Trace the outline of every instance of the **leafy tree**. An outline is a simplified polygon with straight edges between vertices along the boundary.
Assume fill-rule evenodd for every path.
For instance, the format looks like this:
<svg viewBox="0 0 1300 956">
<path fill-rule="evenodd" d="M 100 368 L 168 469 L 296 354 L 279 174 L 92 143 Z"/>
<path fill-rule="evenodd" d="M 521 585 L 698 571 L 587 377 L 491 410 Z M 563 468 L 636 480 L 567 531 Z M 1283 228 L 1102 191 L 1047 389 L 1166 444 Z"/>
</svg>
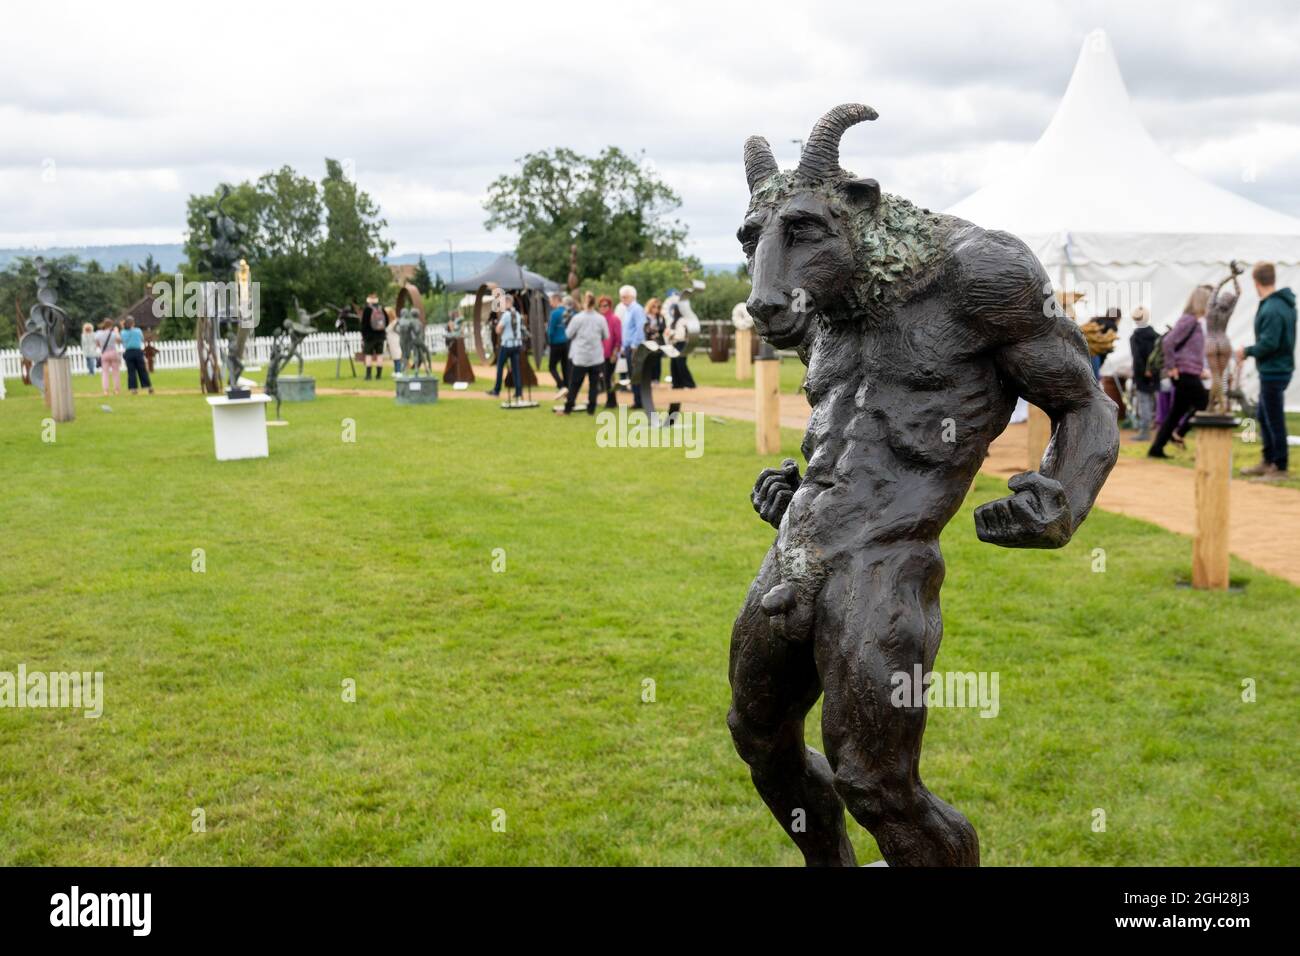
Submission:
<svg viewBox="0 0 1300 956">
<path fill-rule="evenodd" d="M 392 280 L 381 260 L 392 246 L 382 235 L 386 224 L 373 200 L 344 177 L 341 163 L 326 158 L 326 174 L 320 185 L 287 166 L 261 176 L 255 184 L 244 182 L 234 186 L 222 209 L 245 228 L 250 270 L 259 287 L 262 332 L 270 329 L 291 313 L 295 297 L 304 308 L 315 309 L 329 301 L 340 305 L 361 299 L 368 291 L 385 291 Z M 192 280 L 214 279 L 202 267 L 201 245 L 210 238 L 206 213 L 215 208 L 221 187 L 210 194 L 191 196 L 188 202 L 185 279 Z M 192 320 L 177 320 L 164 326 L 168 334 L 184 334 L 187 326 L 192 332 Z"/>
<path fill-rule="evenodd" d="M 137 266 L 137 271 L 141 273 L 147 282 L 151 280 L 162 272 L 161 267 L 154 258 L 151 253 L 148 253 L 144 262 Z"/>
<path fill-rule="evenodd" d="M 391 273 L 382 261 L 393 245 L 382 236 L 387 224 L 374 200 L 344 176 L 342 166 L 338 161 L 326 158 L 326 175 L 321 185 L 326 216 L 326 237 L 316 250 L 316 257 L 319 264 L 317 290 L 321 301 L 331 301 L 337 304 L 360 299 L 371 291 L 384 292 L 392 283 Z"/>
<path fill-rule="evenodd" d="M 637 290 L 639 299 L 643 304 L 651 298 L 664 298 L 669 289 L 682 289 L 699 276 L 689 263 L 674 259 L 649 259 L 628 264 L 618 273 L 616 282 L 609 283 L 616 288 L 624 284 L 634 286 Z"/>
<path fill-rule="evenodd" d="M 580 273 L 589 276 L 611 276 L 628 264 L 645 258 L 676 259 L 687 231 L 679 221 L 667 218 L 680 206 L 680 198 L 647 166 L 637 161 L 613 145 L 591 158 L 564 147 L 528 154 L 519 160 L 520 170 L 515 176 L 503 175 L 491 184 L 485 204 L 487 229 L 505 227 L 517 231 L 519 238 L 516 254 L 530 268 L 561 282 L 568 273 L 570 245 L 577 243 Z"/>
<path fill-rule="evenodd" d="M 190 196 L 187 203 L 187 233 L 184 247 L 187 261 L 182 271 L 186 279 L 198 281 L 212 279 L 203 263 L 201 246 L 210 240 L 210 231 L 207 213 L 214 210 L 221 195 L 222 184 L 208 194 Z M 262 214 L 265 198 L 255 185 L 246 181 L 230 187 L 232 191 L 223 206 L 224 211 L 247 230 L 245 241 L 250 247 L 249 263 L 261 260 L 261 232 Z"/>
<path fill-rule="evenodd" d="M 83 266 L 75 254 L 56 258 L 45 258 L 50 271 L 49 284 L 56 291 L 59 307 L 65 310 L 77 328 L 86 321 L 96 325 L 104 318 L 118 315 L 140 298 L 141 276 L 125 264 L 109 273 L 93 260 Z M 20 324 L 25 322 L 36 299 L 36 265 L 34 256 L 17 258 L 0 272 L 0 305 L 4 318 L 0 323 L 0 347 L 14 347 L 21 333 Z"/>
<path fill-rule="evenodd" d="M 434 290 L 434 281 L 428 269 L 424 256 L 420 254 L 413 279 L 413 283 L 423 296 L 427 296 Z"/>
<path fill-rule="evenodd" d="M 719 273 L 705 277 L 706 288 L 695 292 L 692 297 L 692 306 L 698 317 L 704 320 L 729 320 L 735 305 L 748 299 L 751 289 L 751 282 L 747 274 Z"/>
</svg>

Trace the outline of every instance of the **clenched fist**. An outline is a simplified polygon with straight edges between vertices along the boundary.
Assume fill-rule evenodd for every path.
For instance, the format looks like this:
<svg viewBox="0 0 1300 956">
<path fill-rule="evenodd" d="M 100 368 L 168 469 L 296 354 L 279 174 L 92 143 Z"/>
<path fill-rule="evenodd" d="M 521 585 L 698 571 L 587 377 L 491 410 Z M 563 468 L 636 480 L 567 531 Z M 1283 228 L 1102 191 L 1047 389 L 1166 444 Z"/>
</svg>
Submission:
<svg viewBox="0 0 1300 956">
<path fill-rule="evenodd" d="M 785 459 L 779 469 L 768 468 L 762 471 L 756 481 L 751 498 L 752 504 L 763 520 L 775 527 L 779 527 L 783 516 L 794 494 L 801 482 L 798 466 L 793 459 Z"/>
<path fill-rule="evenodd" d="M 1073 531 L 1073 521 L 1065 491 L 1059 482 L 1035 472 L 1025 472 L 1012 477 L 1008 483 L 1013 495 L 986 503 L 975 509 L 974 518 L 979 540 L 1006 547 L 1025 548 L 1059 548 L 1068 543 Z"/>
</svg>

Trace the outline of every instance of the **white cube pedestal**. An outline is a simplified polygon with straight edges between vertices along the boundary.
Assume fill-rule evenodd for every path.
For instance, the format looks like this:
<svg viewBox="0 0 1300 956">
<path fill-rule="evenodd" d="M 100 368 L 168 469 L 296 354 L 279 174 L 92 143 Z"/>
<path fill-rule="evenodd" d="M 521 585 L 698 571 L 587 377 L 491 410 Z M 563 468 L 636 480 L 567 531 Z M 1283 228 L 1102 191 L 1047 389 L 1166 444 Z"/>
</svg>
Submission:
<svg viewBox="0 0 1300 956">
<path fill-rule="evenodd" d="M 230 399 L 223 395 L 206 398 L 208 404 L 212 407 L 213 427 L 216 457 L 218 461 L 268 457 L 269 452 L 267 438 L 265 407 L 273 398 L 264 394 L 255 394 L 245 399 Z"/>
</svg>

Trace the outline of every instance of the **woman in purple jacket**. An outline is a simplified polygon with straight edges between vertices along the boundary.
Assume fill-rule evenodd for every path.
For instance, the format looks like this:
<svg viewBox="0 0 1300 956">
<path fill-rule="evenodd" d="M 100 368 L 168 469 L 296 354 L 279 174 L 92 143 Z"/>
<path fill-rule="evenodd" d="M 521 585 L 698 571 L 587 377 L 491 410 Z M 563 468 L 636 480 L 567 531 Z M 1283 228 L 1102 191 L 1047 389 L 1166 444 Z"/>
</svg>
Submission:
<svg viewBox="0 0 1300 956">
<path fill-rule="evenodd" d="M 1162 343 L 1164 368 L 1174 386 L 1173 404 L 1148 452 L 1148 456 L 1154 458 L 1168 458 L 1163 449 L 1170 440 L 1181 447 L 1185 433 L 1182 422 L 1190 413 L 1207 408 L 1209 395 L 1201 379 L 1205 369 L 1205 335 L 1204 320 L 1213 291 L 1210 285 L 1200 285 L 1194 290 L 1185 307 L 1184 313 L 1164 337 Z"/>
</svg>

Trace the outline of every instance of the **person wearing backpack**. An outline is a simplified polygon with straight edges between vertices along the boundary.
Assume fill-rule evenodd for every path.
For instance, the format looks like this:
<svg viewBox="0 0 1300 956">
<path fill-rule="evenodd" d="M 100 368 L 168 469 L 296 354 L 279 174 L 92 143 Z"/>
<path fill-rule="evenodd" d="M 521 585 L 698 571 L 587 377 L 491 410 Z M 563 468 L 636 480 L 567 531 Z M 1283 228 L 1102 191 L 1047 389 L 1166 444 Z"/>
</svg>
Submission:
<svg viewBox="0 0 1300 956">
<path fill-rule="evenodd" d="M 1190 413 L 1204 409 L 1208 406 L 1209 394 L 1201 378 L 1205 370 L 1205 336 L 1204 321 L 1213 291 L 1212 286 L 1202 285 L 1194 289 L 1181 316 L 1162 341 L 1162 361 L 1173 384 L 1174 394 L 1172 406 L 1147 453 L 1150 458 L 1168 458 L 1164 451 L 1165 444 L 1172 441 L 1181 448 L 1185 434 L 1182 428 L 1183 419 Z"/>
<path fill-rule="evenodd" d="M 1157 333 L 1150 326 L 1148 309 L 1139 307 L 1132 312 L 1135 329 L 1130 338 L 1130 348 L 1134 389 L 1133 402 L 1134 406 L 1133 415 L 1138 434 L 1130 440 L 1136 441 L 1150 441 L 1150 430 L 1153 425 L 1160 368 L 1153 370 L 1149 367 L 1158 339 Z"/>
<path fill-rule="evenodd" d="M 1273 263 L 1261 262 L 1255 265 L 1252 275 L 1260 301 L 1254 322 L 1255 344 L 1235 350 L 1239 364 L 1249 357 L 1255 360 L 1260 383 L 1257 417 L 1262 440 L 1262 460 L 1259 465 L 1242 469 L 1241 474 L 1266 480 L 1282 480 L 1288 477 L 1288 440 L 1283 397 L 1294 373 L 1297 317 L 1294 292 L 1288 287 L 1275 289 L 1276 273 Z"/>
</svg>

